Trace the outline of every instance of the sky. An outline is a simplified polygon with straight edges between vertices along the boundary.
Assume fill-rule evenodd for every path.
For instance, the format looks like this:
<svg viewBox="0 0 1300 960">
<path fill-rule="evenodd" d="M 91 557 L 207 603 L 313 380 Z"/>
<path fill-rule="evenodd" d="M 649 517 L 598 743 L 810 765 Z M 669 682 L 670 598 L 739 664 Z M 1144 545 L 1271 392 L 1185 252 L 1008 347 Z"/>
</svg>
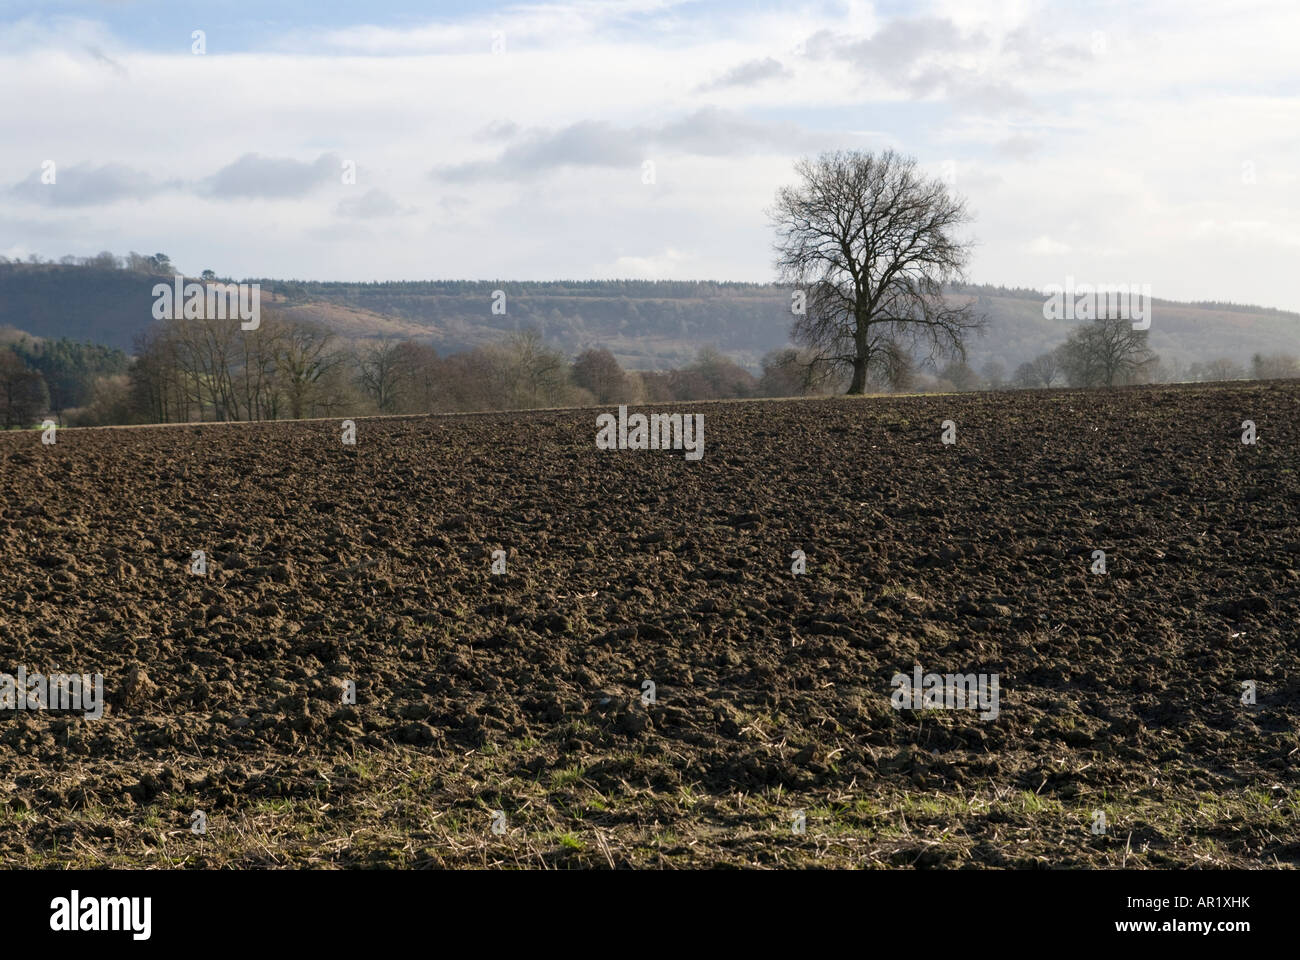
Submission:
<svg viewBox="0 0 1300 960">
<path fill-rule="evenodd" d="M 765 212 L 801 157 L 836 149 L 899 150 L 968 199 L 971 281 L 1037 288 L 1063 283 L 1150 284 L 1154 298 L 1233 301 L 1300 310 L 1300 54 L 1300 3 L 1278 2 L 1035 3 L 1022 0 L 941 0 L 931 3 L 715 3 L 632 0 L 485 3 L 129 0 L 0 2 L 0 254 L 12 257 L 164 252 L 187 273 L 328 280 L 649 278 L 772 281 L 773 233 Z"/>
</svg>

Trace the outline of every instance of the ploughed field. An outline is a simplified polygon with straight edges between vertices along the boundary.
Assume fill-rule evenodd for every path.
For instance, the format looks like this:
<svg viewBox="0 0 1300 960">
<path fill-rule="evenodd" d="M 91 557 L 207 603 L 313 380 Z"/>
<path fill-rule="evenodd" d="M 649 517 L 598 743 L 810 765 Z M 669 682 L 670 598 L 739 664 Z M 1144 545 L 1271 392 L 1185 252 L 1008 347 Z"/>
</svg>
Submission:
<svg viewBox="0 0 1300 960">
<path fill-rule="evenodd" d="M 0 434 L 0 672 L 103 674 L 104 717 L 35 709 L 0 710 L 0 863 L 10 866 L 304 867 L 556 866 L 1293 867 L 1300 862 L 1300 663 L 1300 383 L 1216 387 L 728 403 L 641 408 L 705 414 L 704 453 L 596 449 L 596 410 L 357 420 L 356 446 L 341 443 L 339 421 L 60 431 L 52 447 L 36 431 Z M 996 717 L 976 709 L 895 709 L 894 675 L 996 675 Z M 1242 421 L 1256 423 L 1257 443 L 1242 443 Z M 956 425 L 956 443 L 941 443 L 943 420 Z M 202 549 L 207 575 L 189 572 Z"/>
</svg>

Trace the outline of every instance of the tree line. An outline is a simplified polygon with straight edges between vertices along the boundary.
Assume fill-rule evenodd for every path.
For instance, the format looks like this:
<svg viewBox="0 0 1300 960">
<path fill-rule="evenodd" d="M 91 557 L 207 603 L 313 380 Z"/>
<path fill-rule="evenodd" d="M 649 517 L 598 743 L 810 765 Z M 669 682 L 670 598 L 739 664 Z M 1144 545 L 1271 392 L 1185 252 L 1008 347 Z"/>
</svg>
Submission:
<svg viewBox="0 0 1300 960">
<path fill-rule="evenodd" d="M 65 412 L 84 407 L 92 401 L 96 386 L 102 379 L 120 376 L 129 369 L 130 359 L 122 350 L 91 343 L 76 342 L 67 338 L 51 339 L 34 338 L 18 331 L 0 331 L 0 422 L 4 429 L 30 425 L 46 414 L 60 420 Z"/>
<path fill-rule="evenodd" d="M 344 339 L 323 325 L 264 308 L 258 329 L 246 331 L 228 320 L 181 318 L 158 321 L 136 341 L 133 359 L 123 355 L 86 372 L 70 402 L 54 407 L 44 374 L 23 361 L 16 349 L 7 350 L 11 375 L 0 386 L 10 385 L 28 399 L 6 405 L 6 427 L 29 425 L 48 410 L 61 422 L 81 426 L 119 424 L 291 419 L 359 415 L 487 411 L 613 403 L 662 402 L 788 395 L 799 390 L 775 351 L 765 362 L 763 376 L 756 376 L 712 346 L 700 349 L 694 361 L 676 370 L 626 371 L 609 350 L 594 346 L 572 359 L 553 347 L 533 327 L 510 333 L 497 343 L 443 356 L 430 344 L 411 339 Z"/>
<path fill-rule="evenodd" d="M 1017 366 L 1009 378 L 1003 377 L 1001 367 L 989 379 L 991 388 L 1029 389 L 1062 386 L 1085 388 L 1151 383 L 1207 382 L 1250 379 L 1265 380 L 1300 378 L 1300 358 L 1286 353 L 1254 354 L 1248 367 L 1233 359 L 1224 357 L 1187 363 L 1163 360 L 1148 348 L 1146 331 L 1133 330 L 1128 320 L 1119 318 L 1099 318 L 1074 330 L 1065 342 L 1055 349 Z"/>
<path fill-rule="evenodd" d="M 0 336 L 0 421 L 5 429 L 32 426 L 48 415 L 61 424 L 80 426 L 486 411 L 606 404 L 664 403 L 745 398 L 814 396 L 844 392 L 850 386 L 851 368 L 829 378 L 809 361 L 809 348 L 785 347 L 767 353 L 756 376 L 714 347 L 703 347 L 692 362 L 674 370 L 627 371 L 609 350 L 592 346 L 571 359 L 530 328 L 509 334 L 496 344 L 444 356 L 429 344 L 410 339 L 348 340 L 313 322 L 265 309 L 259 329 L 245 332 L 229 320 L 161 320 L 137 341 L 134 358 L 112 348 L 64 339 L 43 341 L 13 332 Z M 1248 368 L 1227 358 L 1183 366 L 1164 363 L 1146 347 L 1146 331 L 1133 331 L 1128 321 L 1102 319 L 1077 327 L 1062 345 L 1009 371 L 995 359 L 974 370 L 962 358 L 927 365 L 904 349 L 884 349 L 865 373 L 864 392 L 891 393 L 1114 386 L 1152 382 L 1300 378 L 1300 358 L 1286 354 L 1254 355 Z"/>
</svg>

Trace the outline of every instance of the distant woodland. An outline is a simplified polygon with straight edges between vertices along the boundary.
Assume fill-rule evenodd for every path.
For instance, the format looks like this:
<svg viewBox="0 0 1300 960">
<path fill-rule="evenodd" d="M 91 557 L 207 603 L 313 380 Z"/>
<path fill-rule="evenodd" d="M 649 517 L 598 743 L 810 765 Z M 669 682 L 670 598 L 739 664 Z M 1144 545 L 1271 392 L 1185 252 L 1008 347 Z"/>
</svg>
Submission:
<svg viewBox="0 0 1300 960">
<path fill-rule="evenodd" d="M 47 415 L 62 423 L 86 425 L 506 409 L 625 402 L 661 402 L 838 392 L 840 383 L 810 385 L 800 370 L 800 352 L 790 345 L 790 290 L 772 285 L 673 281 L 434 281 L 343 283 L 223 277 L 208 269 L 192 279 L 261 282 L 264 321 L 257 331 L 242 332 L 235 323 L 154 320 L 152 287 L 179 272 L 164 254 L 102 254 L 94 257 L 0 263 L 0 419 L 6 428 L 31 425 Z M 1078 326 L 1044 320 L 1039 291 L 966 284 L 947 293 L 973 302 L 991 319 L 984 336 L 969 343 L 966 357 L 933 366 L 911 357 L 869 385 L 875 391 L 954 391 L 1135 382 L 1296 377 L 1300 372 L 1295 356 L 1300 317 L 1280 310 L 1221 303 L 1176 304 L 1155 300 L 1154 321 L 1139 364 L 1105 374 L 1080 359 Z"/>
</svg>

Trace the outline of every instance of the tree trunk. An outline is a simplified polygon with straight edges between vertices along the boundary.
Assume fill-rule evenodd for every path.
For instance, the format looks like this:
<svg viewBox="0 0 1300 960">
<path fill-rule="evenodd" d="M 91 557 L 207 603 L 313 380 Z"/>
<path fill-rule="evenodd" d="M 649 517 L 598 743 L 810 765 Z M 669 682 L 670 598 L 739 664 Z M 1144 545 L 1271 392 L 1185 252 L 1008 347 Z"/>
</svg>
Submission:
<svg viewBox="0 0 1300 960">
<path fill-rule="evenodd" d="M 865 393 L 869 359 L 868 342 L 869 324 L 862 321 L 863 314 L 860 301 L 855 314 L 854 347 L 853 372 L 850 385 L 847 391 L 847 395 L 861 395 Z"/>
<path fill-rule="evenodd" d="M 847 395 L 860 395 L 864 394 L 865 390 L 867 371 L 867 357 L 860 356 L 853 361 L 853 373 L 850 385 L 847 391 Z"/>
</svg>

